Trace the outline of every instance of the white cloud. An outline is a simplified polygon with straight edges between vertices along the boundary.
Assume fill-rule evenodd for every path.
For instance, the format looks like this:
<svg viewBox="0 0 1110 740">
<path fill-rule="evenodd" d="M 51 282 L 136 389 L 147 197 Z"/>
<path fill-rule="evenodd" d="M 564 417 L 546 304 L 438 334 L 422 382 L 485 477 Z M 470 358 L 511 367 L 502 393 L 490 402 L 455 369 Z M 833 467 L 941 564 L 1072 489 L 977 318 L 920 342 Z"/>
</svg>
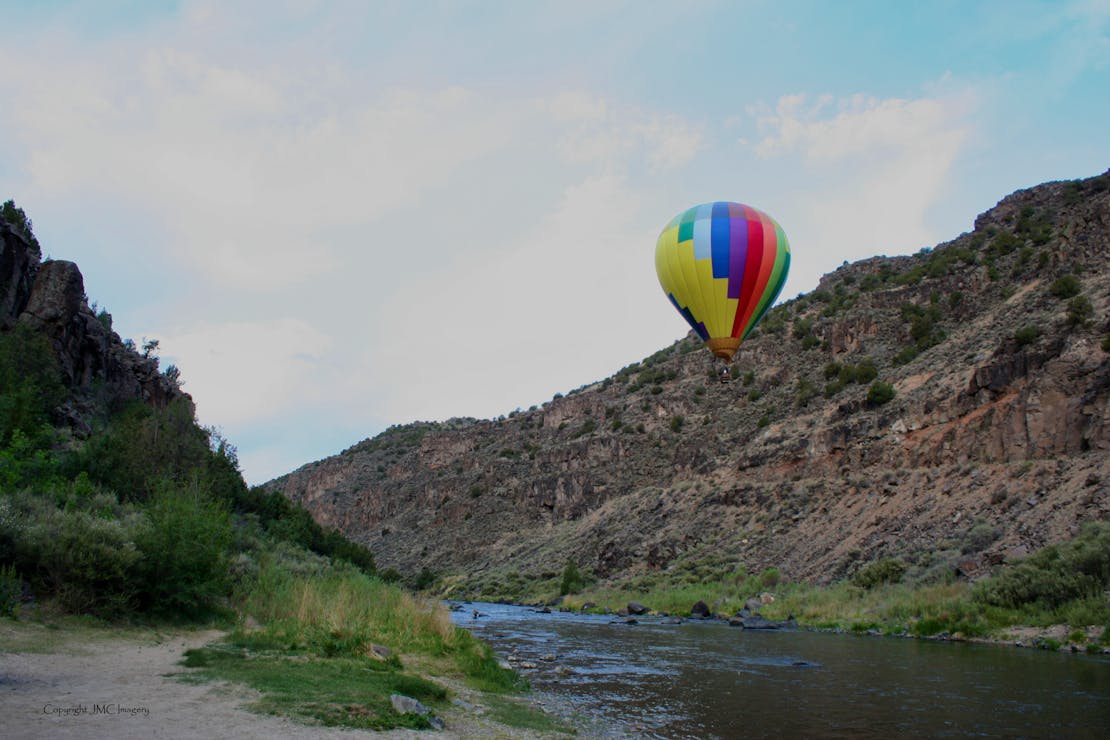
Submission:
<svg viewBox="0 0 1110 740">
<path fill-rule="evenodd" d="M 756 147 L 756 152 L 765 158 L 799 151 L 810 164 L 829 165 L 854 157 L 875 160 L 940 146 L 944 154 L 958 147 L 966 133 L 961 120 L 969 102 L 964 98 L 907 100 L 898 98 L 884 99 L 860 94 L 836 101 L 826 94 L 807 106 L 807 96 L 797 94 L 781 97 L 773 111 L 765 105 L 753 107 L 751 111 L 763 136 Z M 826 114 L 831 107 L 836 109 L 832 116 Z"/>
<path fill-rule="evenodd" d="M 488 153 L 510 136 L 515 120 L 514 112 L 456 86 L 432 91 L 362 91 L 356 79 L 338 79 L 334 89 L 309 91 L 313 79 L 267 69 L 231 69 L 178 49 L 146 50 L 139 65 L 128 66 L 116 55 L 87 66 L 71 60 L 47 60 L 24 90 L 30 98 L 19 109 L 17 136 L 26 142 L 34 188 L 51 193 L 92 191 L 156 214 L 167 226 L 169 245 L 184 268 L 236 289 L 278 289 L 334 266 L 337 243 L 320 239 L 322 233 L 352 234 L 444 183 L 457 168 Z"/>
<path fill-rule="evenodd" d="M 394 393 L 381 400 L 386 416 L 409 414 L 421 418 L 476 414 L 476 409 L 509 409 L 543 400 L 575 383 L 590 382 L 632 360 L 631 346 L 657 347 L 662 336 L 669 336 L 666 304 L 658 288 L 649 254 L 655 238 L 654 229 L 645 230 L 637 196 L 622 176 L 598 176 L 566 188 L 559 204 L 528 233 L 513 236 L 488 258 L 464 265 L 459 272 L 405 287 L 393 303 L 404 309 L 380 318 L 381 326 L 373 332 L 384 339 L 370 354 L 381 379 Z"/>
<path fill-rule="evenodd" d="M 603 98 L 577 91 L 559 93 L 540 101 L 540 108 L 564 129 L 559 140 L 560 153 L 569 161 L 579 163 L 602 164 L 611 168 L 623 169 L 632 161 L 645 160 L 650 171 L 656 173 L 678 168 L 689 163 L 704 145 L 704 134 L 701 127 L 675 114 L 646 111 L 630 106 L 614 106 Z"/>
<path fill-rule="evenodd" d="M 159 337 L 164 356 L 162 364 L 175 363 L 181 369 L 186 391 L 193 395 L 201 420 L 231 426 L 275 420 L 292 411 L 320 402 L 327 394 L 327 381 L 334 343 L 331 337 L 300 319 L 285 318 L 259 321 L 233 320 L 218 324 L 189 325 L 151 333 Z"/>
<path fill-rule="evenodd" d="M 857 95 L 838 100 L 828 95 L 812 98 L 800 94 L 781 97 L 774 106 L 760 105 L 750 108 L 761 137 L 753 148 L 760 158 L 782 160 L 796 172 L 796 209 L 788 236 L 804 258 L 793 262 L 790 286 L 811 287 L 821 275 L 835 268 L 842 260 L 855 260 L 879 254 L 899 254 L 932 245 L 949 234 L 936 233 L 929 225 L 929 213 L 942 194 L 960 153 L 972 132 L 969 115 L 975 104 L 975 96 L 967 91 L 955 95 L 906 99 Z"/>
</svg>

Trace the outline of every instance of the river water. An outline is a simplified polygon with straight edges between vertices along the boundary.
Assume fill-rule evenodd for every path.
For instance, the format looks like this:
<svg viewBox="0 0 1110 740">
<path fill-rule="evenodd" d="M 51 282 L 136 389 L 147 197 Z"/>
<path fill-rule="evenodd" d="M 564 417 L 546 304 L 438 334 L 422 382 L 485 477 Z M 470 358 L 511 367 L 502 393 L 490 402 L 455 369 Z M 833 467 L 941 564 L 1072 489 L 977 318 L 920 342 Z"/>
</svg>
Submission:
<svg viewBox="0 0 1110 740">
<path fill-rule="evenodd" d="M 522 670 L 543 702 L 558 714 L 572 717 L 585 727 L 585 736 L 679 738 L 744 738 L 777 737 L 864 738 L 1001 736 L 1039 738 L 1110 737 L 1110 660 L 1103 656 L 1075 655 L 1012 647 L 796 631 L 756 631 L 697 621 L 668 626 L 648 617 L 636 625 L 614 623 L 611 617 L 565 613 L 542 614 L 525 607 L 475 603 L 453 613 L 454 621 L 490 643 L 502 657 L 536 665 Z"/>
</svg>

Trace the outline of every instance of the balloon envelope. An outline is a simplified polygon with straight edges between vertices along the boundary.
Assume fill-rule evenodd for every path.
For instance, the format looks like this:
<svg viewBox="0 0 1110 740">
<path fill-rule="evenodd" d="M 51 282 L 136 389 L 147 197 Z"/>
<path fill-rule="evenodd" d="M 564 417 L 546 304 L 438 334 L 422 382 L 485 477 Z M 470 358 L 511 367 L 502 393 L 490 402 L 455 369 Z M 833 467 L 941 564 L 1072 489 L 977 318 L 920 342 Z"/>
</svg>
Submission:
<svg viewBox="0 0 1110 740">
<path fill-rule="evenodd" d="M 656 267 L 661 286 L 674 306 L 718 358 L 730 360 L 744 339 L 773 305 L 785 282 L 790 264 L 790 247 L 781 226 L 762 211 L 743 204 L 728 202 L 712 202 L 693 207 L 676 216 L 663 230 L 656 244 Z"/>
</svg>

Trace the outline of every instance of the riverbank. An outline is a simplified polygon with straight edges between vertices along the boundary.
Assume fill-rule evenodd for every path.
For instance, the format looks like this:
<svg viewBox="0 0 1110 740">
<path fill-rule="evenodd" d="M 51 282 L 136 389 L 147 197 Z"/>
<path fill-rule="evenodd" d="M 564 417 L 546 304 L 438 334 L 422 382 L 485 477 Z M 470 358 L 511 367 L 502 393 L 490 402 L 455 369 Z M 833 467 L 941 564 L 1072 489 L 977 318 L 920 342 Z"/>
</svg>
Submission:
<svg viewBox="0 0 1110 740">
<path fill-rule="evenodd" d="M 642 604 L 649 612 L 678 617 L 706 614 L 729 620 L 754 611 L 773 622 L 790 622 L 809 630 L 907 636 L 937 640 L 974 641 L 1095 653 L 1110 650 L 1110 523 L 1092 521 L 1072 540 L 1052 545 L 973 580 L 944 564 L 920 563 L 912 567 L 896 559 L 879 559 L 860 568 L 849 578 L 827 585 L 787 581 L 775 567 L 751 575 L 737 565 L 724 572 L 725 563 L 692 571 L 680 569 L 642 570 L 615 580 L 599 580 L 569 564 L 562 577 L 563 589 L 553 591 L 541 581 L 531 593 L 510 593 L 505 601 L 581 611 L 627 613 L 632 603 Z M 476 601 L 500 601 L 502 594 L 482 592 L 467 594 Z M 448 595 L 458 601 L 467 590 L 465 584 L 448 584 Z"/>
<path fill-rule="evenodd" d="M 534 738 L 560 736 L 562 725 L 552 719 L 541 732 L 526 726 L 545 716 L 532 698 L 491 694 L 467 686 L 463 680 L 417 672 L 421 678 L 441 686 L 449 699 L 436 706 L 436 715 L 445 722 L 443 731 L 397 729 L 381 732 L 325 726 L 265 709 L 265 694 L 242 683 L 206 678 L 202 669 L 181 665 L 189 652 L 225 645 L 229 633 L 214 629 L 165 629 L 113 626 L 72 620 L 59 624 L 3 620 L 0 624 L 0 651 L 3 655 L 0 673 L 0 708 L 5 736 L 18 737 L 145 739 L 151 737 L 196 738 L 229 737 L 268 740 L 310 736 L 325 738 L 388 738 L 457 737 Z"/>
</svg>

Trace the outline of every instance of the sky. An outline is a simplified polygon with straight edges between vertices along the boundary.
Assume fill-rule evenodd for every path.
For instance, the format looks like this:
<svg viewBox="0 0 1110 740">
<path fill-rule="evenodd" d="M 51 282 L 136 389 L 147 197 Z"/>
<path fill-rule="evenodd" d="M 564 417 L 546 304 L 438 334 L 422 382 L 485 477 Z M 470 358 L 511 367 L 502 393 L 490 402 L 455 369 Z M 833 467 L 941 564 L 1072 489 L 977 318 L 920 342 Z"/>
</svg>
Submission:
<svg viewBox="0 0 1110 740">
<path fill-rule="evenodd" d="M 685 336 L 688 326 L 664 297 L 654 273 L 655 239 L 671 218 L 692 205 L 717 200 L 744 202 L 773 215 L 789 237 L 794 261 L 780 301 L 807 292 L 844 261 L 916 252 L 970 230 L 976 216 L 1019 187 L 1101 174 L 1110 164 L 1110 0 L 860 2 L 652 0 L 252 2 L 0 1 L 0 199 L 14 198 L 32 219 L 45 255 L 79 264 L 89 298 L 111 313 L 121 337 L 159 340 L 162 365 L 176 364 L 202 424 L 216 428 L 235 445 L 246 480 L 256 484 L 342 450 L 395 424 L 463 416 L 495 418 L 608 376 Z"/>
</svg>

